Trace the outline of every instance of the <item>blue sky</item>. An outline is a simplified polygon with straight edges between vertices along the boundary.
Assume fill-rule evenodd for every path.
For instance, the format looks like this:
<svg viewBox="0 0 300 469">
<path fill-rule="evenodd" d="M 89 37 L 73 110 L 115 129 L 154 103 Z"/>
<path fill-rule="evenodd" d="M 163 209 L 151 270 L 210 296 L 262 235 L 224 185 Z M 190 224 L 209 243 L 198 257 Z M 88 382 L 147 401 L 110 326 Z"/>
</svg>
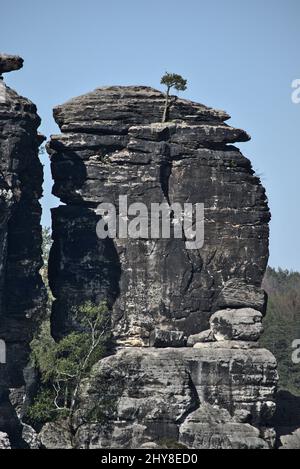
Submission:
<svg viewBox="0 0 300 469">
<path fill-rule="evenodd" d="M 144 84 L 159 88 L 160 77 L 166 70 L 181 74 L 188 79 L 188 90 L 181 96 L 226 110 L 232 117 L 230 123 L 246 130 L 252 135 L 252 141 L 238 146 L 249 157 L 267 189 L 272 215 L 270 253 L 270 266 L 300 270 L 299 239 L 300 224 L 299 213 L 300 141 L 299 137 L 300 107 L 291 101 L 291 82 L 300 76 L 299 46 L 300 42 L 300 0 L 188 0 L 181 2 L 174 0 L 52 0 L 48 2 L 37 0 L 6 0 L 1 6 L 0 51 L 20 54 L 25 60 L 24 69 L 6 76 L 6 83 L 35 102 L 42 118 L 41 131 L 48 136 L 59 131 L 52 117 L 52 108 L 70 98 L 89 91 L 99 86 L 115 84 Z M 45 176 L 43 207 L 43 224 L 50 225 L 49 207 L 58 205 L 58 200 L 50 195 L 52 184 L 47 157 L 43 157 Z"/>
</svg>

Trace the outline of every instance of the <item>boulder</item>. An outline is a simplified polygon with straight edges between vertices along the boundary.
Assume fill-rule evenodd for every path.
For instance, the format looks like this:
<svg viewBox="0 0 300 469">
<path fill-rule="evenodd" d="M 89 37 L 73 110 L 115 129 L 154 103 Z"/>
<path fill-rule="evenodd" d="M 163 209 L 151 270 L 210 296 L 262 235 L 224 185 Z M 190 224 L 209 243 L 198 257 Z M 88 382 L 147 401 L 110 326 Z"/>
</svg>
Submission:
<svg viewBox="0 0 300 469">
<path fill-rule="evenodd" d="M 249 307 L 261 312 L 264 314 L 266 310 L 267 300 L 267 296 L 266 292 L 259 287 L 249 284 L 243 279 L 235 279 L 233 278 L 225 282 L 224 286 L 217 297 L 214 303 L 214 309 L 219 310 L 229 308 L 233 309 Z"/>
<path fill-rule="evenodd" d="M 41 443 L 42 448 L 47 449 L 72 449 L 72 437 L 70 433 L 68 424 L 64 421 L 57 421 L 55 422 L 49 422 L 44 425 L 39 434 L 39 439 Z"/>
<path fill-rule="evenodd" d="M 171 347 L 185 347 L 186 345 L 187 339 L 182 331 L 172 331 L 157 329 L 156 327 L 150 336 L 150 346 L 158 348 Z"/>
<path fill-rule="evenodd" d="M 251 308 L 243 308 L 241 309 L 227 309 L 218 311 L 211 316 L 210 321 L 211 329 L 213 333 L 214 337 L 217 341 L 231 340 L 250 341 L 257 341 L 260 337 L 263 331 L 262 320 L 262 313 Z"/>
<path fill-rule="evenodd" d="M 37 433 L 32 427 L 28 425 L 23 423 L 22 426 L 22 438 L 23 442 L 27 445 L 29 449 L 40 449 L 41 447 L 41 443 L 39 437 Z"/>
<path fill-rule="evenodd" d="M 1 75 L 8 72 L 18 70 L 23 67 L 23 59 L 20 57 L 16 55 L 11 55 L 0 53 L 0 75 Z"/>
</svg>

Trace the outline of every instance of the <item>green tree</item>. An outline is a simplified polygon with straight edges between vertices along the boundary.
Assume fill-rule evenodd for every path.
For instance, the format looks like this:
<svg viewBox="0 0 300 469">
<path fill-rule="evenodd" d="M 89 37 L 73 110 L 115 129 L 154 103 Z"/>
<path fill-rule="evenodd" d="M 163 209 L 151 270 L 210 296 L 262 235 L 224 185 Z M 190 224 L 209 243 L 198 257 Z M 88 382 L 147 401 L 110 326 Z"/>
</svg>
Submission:
<svg viewBox="0 0 300 469">
<path fill-rule="evenodd" d="M 163 123 L 167 121 L 169 116 L 169 111 L 171 103 L 170 98 L 170 90 L 173 88 L 178 91 L 183 91 L 187 89 L 187 80 L 185 79 L 180 75 L 166 72 L 161 79 L 160 83 L 166 86 L 166 96 L 164 109 L 162 121 Z"/>
<path fill-rule="evenodd" d="M 51 338 L 49 323 L 44 323 L 39 334 L 31 343 L 33 362 L 39 371 L 41 378 L 41 389 L 28 412 L 29 418 L 35 423 L 42 423 L 62 417 L 67 418 L 71 427 L 72 417 L 77 404 L 79 388 L 82 380 L 87 377 L 93 365 L 107 354 L 111 343 L 110 322 L 107 306 L 103 303 L 98 306 L 88 302 L 73 310 L 74 318 L 80 329 L 67 335 L 57 343 Z"/>
</svg>

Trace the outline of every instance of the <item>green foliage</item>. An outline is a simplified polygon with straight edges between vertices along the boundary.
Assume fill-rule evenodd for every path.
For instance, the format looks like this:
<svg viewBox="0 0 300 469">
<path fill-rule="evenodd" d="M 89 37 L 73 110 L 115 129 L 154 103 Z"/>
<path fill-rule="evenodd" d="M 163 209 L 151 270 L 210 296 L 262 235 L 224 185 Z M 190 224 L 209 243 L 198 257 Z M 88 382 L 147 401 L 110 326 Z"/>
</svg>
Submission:
<svg viewBox="0 0 300 469">
<path fill-rule="evenodd" d="M 291 272 L 280 269 L 277 270 L 268 268 L 263 285 L 269 296 L 267 315 L 264 321 L 264 333 L 260 341 L 261 345 L 272 351 L 278 362 L 278 368 L 280 380 L 279 385 L 280 389 L 287 390 L 296 395 L 300 395 L 300 365 L 293 363 L 292 358 L 293 349 L 292 344 L 295 339 L 300 339 L 300 274 L 296 272 Z"/>
<path fill-rule="evenodd" d="M 172 88 L 174 88 L 179 91 L 185 91 L 187 88 L 187 80 L 185 79 L 180 75 L 166 72 L 161 79 L 161 84 L 162 84 L 166 86 L 168 91 Z"/>
<path fill-rule="evenodd" d="M 61 419 L 69 417 L 69 409 L 61 410 L 57 410 L 53 403 L 55 398 L 55 394 L 54 390 L 46 387 L 41 387 L 41 388 L 32 405 L 28 409 L 26 415 L 26 419 L 27 423 L 34 427 L 38 427 L 39 428 L 46 423 L 51 421 L 55 421 L 58 417 Z"/>
<path fill-rule="evenodd" d="M 50 321 L 46 320 L 41 326 L 38 335 L 32 340 L 31 344 L 31 358 L 34 366 L 39 370 L 42 382 L 43 383 L 47 383 L 51 379 L 53 372 L 53 367 L 55 355 L 56 348 L 56 344 L 54 340 L 51 335 L 50 328 Z"/>
<path fill-rule="evenodd" d="M 78 394 L 81 382 L 89 373 L 93 365 L 107 354 L 111 345 L 110 324 L 108 310 L 105 304 L 93 305 L 90 301 L 78 307 L 73 309 L 73 315 L 79 330 L 69 334 L 56 343 L 51 336 L 49 320 L 42 324 L 38 335 L 31 343 L 32 355 L 32 361 L 40 373 L 41 381 L 41 388 L 33 404 L 29 409 L 28 414 L 29 418 L 35 420 L 36 424 L 65 416 L 71 417 L 76 407 Z"/>
<path fill-rule="evenodd" d="M 54 397 L 54 391 L 51 391 L 51 389 L 41 389 L 37 397 L 34 402 L 29 408 L 27 412 L 26 418 L 28 422 L 34 425 L 40 424 L 42 425 L 48 421 L 55 420 L 56 416 L 56 411 L 53 405 Z"/>
</svg>

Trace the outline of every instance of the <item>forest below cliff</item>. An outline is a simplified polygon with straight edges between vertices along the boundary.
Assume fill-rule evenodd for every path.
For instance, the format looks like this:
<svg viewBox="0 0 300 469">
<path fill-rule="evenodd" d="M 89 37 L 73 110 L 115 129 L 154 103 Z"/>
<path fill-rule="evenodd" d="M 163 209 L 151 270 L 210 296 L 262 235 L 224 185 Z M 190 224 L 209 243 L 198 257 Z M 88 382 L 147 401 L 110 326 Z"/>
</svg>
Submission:
<svg viewBox="0 0 300 469">
<path fill-rule="evenodd" d="M 292 354 L 294 350 L 292 347 L 293 340 L 300 339 L 300 273 L 279 269 L 274 269 L 269 267 L 264 278 L 263 287 L 267 292 L 269 296 L 267 314 L 264 321 L 264 333 L 260 341 L 261 345 L 269 349 L 275 356 L 278 362 L 278 369 L 280 378 L 279 387 L 290 392 L 295 395 L 300 395 L 300 364 L 293 363 L 292 358 Z"/>
</svg>

